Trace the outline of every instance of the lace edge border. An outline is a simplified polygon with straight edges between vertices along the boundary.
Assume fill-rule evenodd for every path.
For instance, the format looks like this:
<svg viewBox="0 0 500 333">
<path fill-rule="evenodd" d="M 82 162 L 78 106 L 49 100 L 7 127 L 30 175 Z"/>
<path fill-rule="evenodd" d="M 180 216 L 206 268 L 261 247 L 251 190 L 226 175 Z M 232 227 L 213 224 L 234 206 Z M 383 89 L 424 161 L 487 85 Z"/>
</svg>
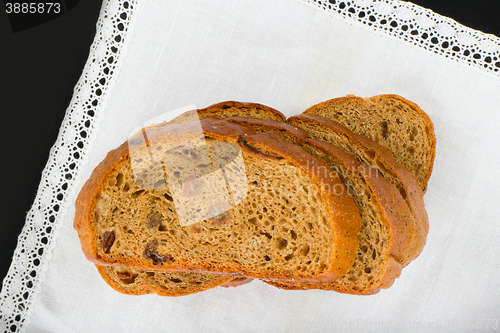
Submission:
<svg viewBox="0 0 500 333">
<path fill-rule="evenodd" d="M 436 13 L 429 9 L 404 1 L 380 0 L 295 0 L 323 11 L 330 15 L 343 18 L 369 31 L 389 36 L 408 43 L 445 58 L 473 68 L 495 78 L 500 78 L 500 38 L 494 35 L 481 32 L 465 26 L 452 19 Z"/>
<path fill-rule="evenodd" d="M 78 184 L 79 172 L 85 164 L 86 151 L 93 143 L 92 131 L 97 130 L 101 116 L 101 110 L 105 107 L 106 99 L 119 72 L 121 60 L 126 54 L 125 46 L 127 39 L 126 32 L 131 29 L 138 5 L 136 0 L 107 0 L 103 2 L 96 26 L 96 34 L 90 49 L 89 55 L 81 76 L 73 91 L 73 95 L 60 128 L 58 137 L 50 151 L 33 204 L 27 214 L 25 224 L 18 238 L 18 244 L 14 252 L 12 263 L 4 280 L 0 300 L 0 326 L 5 324 L 4 331 L 17 332 L 22 330 L 31 320 L 31 305 L 36 300 L 46 273 L 66 210 L 67 198 L 72 197 Z"/>
</svg>

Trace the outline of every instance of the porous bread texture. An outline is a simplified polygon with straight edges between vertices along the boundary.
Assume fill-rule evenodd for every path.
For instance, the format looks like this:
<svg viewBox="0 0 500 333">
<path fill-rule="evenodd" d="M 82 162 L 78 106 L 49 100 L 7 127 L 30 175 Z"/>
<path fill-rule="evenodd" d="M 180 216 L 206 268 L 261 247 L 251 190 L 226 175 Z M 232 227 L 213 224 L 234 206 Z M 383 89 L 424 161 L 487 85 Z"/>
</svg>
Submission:
<svg viewBox="0 0 500 333">
<path fill-rule="evenodd" d="M 78 231 L 84 252 L 90 260 L 100 263 L 133 267 L 144 270 L 175 271 L 192 271 L 237 274 L 258 278 L 309 281 L 331 281 L 346 273 L 352 264 L 358 244 L 355 238 L 360 226 L 359 214 L 353 200 L 343 191 L 340 179 L 315 174 L 314 168 L 325 163 L 314 158 L 299 147 L 271 133 L 264 133 L 246 136 L 248 129 L 229 122 L 209 119 L 201 121 L 209 151 L 214 143 L 221 144 L 238 145 L 245 164 L 248 192 L 243 201 L 226 211 L 220 211 L 220 207 L 213 206 L 215 213 L 204 220 L 184 227 L 179 224 L 173 197 L 168 184 L 159 177 L 161 168 L 152 161 L 162 161 L 159 157 L 173 152 L 193 161 L 202 154 L 201 150 L 194 150 L 190 140 L 201 135 L 191 122 L 176 127 L 156 126 L 147 131 L 145 145 L 138 136 L 129 140 L 140 147 L 135 147 L 142 155 L 132 154 L 141 163 L 150 158 L 151 173 L 144 163 L 139 175 L 153 174 L 155 179 L 134 175 L 126 143 L 111 153 L 96 169 L 80 193 L 76 203 L 75 227 Z M 205 201 L 203 185 L 181 173 L 177 175 L 184 179 L 183 187 L 191 196 L 201 195 L 198 201 Z M 145 178 L 152 188 L 145 188 L 136 184 L 136 178 Z M 225 178 L 231 165 L 220 173 L 229 190 L 232 180 Z M 197 171 L 209 168 L 203 164 Z"/>
<path fill-rule="evenodd" d="M 357 236 L 359 245 L 355 261 L 349 272 L 340 278 L 330 283 L 294 283 L 274 281 L 267 283 L 283 289 L 314 289 L 333 290 L 343 293 L 368 295 L 378 293 L 381 288 L 389 288 L 400 274 L 404 263 L 408 256 L 407 252 L 410 240 L 408 226 L 411 222 L 411 213 L 395 187 L 380 175 L 378 169 L 361 165 L 353 156 L 330 144 L 313 139 L 307 139 L 302 142 L 302 146 L 311 154 L 326 161 L 330 168 L 329 171 L 335 172 L 339 175 L 355 202 L 360 212 L 362 224 L 361 229 Z"/>
<path fill-rule="evenodd" d="M 177 297 L 196 293 L 221 286 L 230 286 L 233 280 L 241 280 L 237 278 L 227 275 L 220 275 L 190 272 L 169 272 L 147 271 L 140 270 L 129 267 L 96 265 L 97 270 L 105 282 L 115 290 L 123 294 L 134 295 L 155 294 L 162 296 Z"/>
<path fill-rule="evenodd" d="M 288 118 L 287 123 L 303 129 L 308 133 L 309 137 L 330 143 L 351 154 L 363 165 L 370 166 L 379 169 L 382 175 L 397 188 L 412 214 L 412 221 L 409 225 L 410 242 L 409 246 L 408 257 L 403 263 L 403 267 L 419 256 L 425 244 L 429 227 L 428 222 L 428 218 L 423 199 L 423 194 L 414 177 L 405 167 L 396 162 L 391 152 L 386 148 L 378 144 L 372 140 L 363 136 L 357 135 L 338 123 L 320 116 L 302 115 Z"/>
<path fill-rule="evenodd" d="M 355 133 L 370 138 L 391 151 L 394 155 L 396 161 L 411 171 L 415 177 L 421 189 L 425 193 L 428 181 L 431 175 L 435 156 L 436 139 L 432 122 L 427 114 L 416 104 L 397 95 L 388 94 L 375 96 L 368 98 L 363 98 L 352 95 L 333 99 L 312 106 L 303 112 L 304 115 L 318 115 L 336 121 Z"/>
<path fill-rule="evenodd" d="M 235 116 L 244 117 L 249 117 L 259 119 L 266 119 L 283 122 L 287 119 L 282 113 L 275 109 L 265 105 L 257 103 L 248 103 L 232 101 L 224 101 L 205 108 L 188 111 L 169 121 L 169 124 L 178 124 L 199 119 L 210 118 L 222 119 Z"/>
</svg>

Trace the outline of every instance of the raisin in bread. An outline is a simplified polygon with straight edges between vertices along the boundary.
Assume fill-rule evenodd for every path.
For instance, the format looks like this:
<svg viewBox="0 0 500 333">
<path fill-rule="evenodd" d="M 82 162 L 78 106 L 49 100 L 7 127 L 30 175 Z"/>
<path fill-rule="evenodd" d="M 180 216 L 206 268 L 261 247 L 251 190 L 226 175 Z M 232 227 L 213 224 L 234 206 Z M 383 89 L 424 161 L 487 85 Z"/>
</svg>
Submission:
<svg viewBox="0 0 500 333">
<path fill-rule="evenodd" d="M 357 236 L 359 245 L 355 261 L 349 272 L 340 278 L 329 283 L 315 283 L 271 281 L 266 282 L 282 289 L 313 289 L 334 290 L 341 293 L 358 294 L 375 294 L 382 288 L 389 288 L 400 274 L 403 266 L 409 256 L 410 235 L 408 227 L 412 222 L 411 213 L 399 192 L 388 180 L 384 179 L 376 168 L 363 166 L 351 155 L 332 145 L 325 142 L 312 139 L 305 139 L 302 144 L 305 149 L 313 155 L 326 161 L 330 168 L 329 171 L 338 173 L 355 202 L 359 210 L 362 221 L 361 229 Z"/>
<path fill-rule="evenodd" d="M 324 118 L 320 116 L 303 115 L 288 118 L 287 123 L 303 129 L 308 133 L 309 137 L 330 143 L 353 155 L 361 164 L 379 169 L 384 178 L 388 180 L 397 188 L 412 214 L 412 221 L 409 226 L 410 239 L 409 250 L 409 255 L 407 259 L 403 264 L 405 266 L 420 254 L 425 244 L 429 226 L 428 223 L 428 218 L 423 199 L 423 194 L 412 173 L 408 171 L 405 167 L 396 162 L 392 154 L 389 150 L 370 139 L 352 132 L 340 124 L 329 119 Z"/>
<path fill-rule="evenodd" d="M 313 157 L 298 146 L 292 144 L 273 133 L 248 134 L 248 128 L 222 120 L 206 119 L 175 126 L 155 126 L 133 138 L 109 154 L 93 173 L 82 189 L 76 203 L 75 227 L 79 234 L 84 252 L 89 259 L 97 263 L 128 266 L 143 270 L 160 271 L 192 271 L 231 274 L 238 273 L 255 278 L 307 281 L 331 281 L 345 274 L 351 268 L 358 245 L 356 236 L 360 226 L 360 217 L 354 202 L 346 192 L 339 178 L 319 174 L 315 171 L 325 167 L 325 162 Z M 190 208 L 185 214 L 186 226 L 179 223 L 178 196 L 186 203 L 200 203 L 197 209 Z M 215 188 L 208 186 L 212 179 L 219 185 Z M 242 191 L 241 181 L 245 176 L 246 189 Z M 239 157 L 245 165 L 234 163 Z M 183 160 L 183 165 L 175 164 L 174 160 Z M 205 147 L 199 144 L 201 138 L 206 142 Z M 229 154 L 219 155 L 227 150 Z"/>
<path fill-rule="evenodd" d="M 303 112 L 304 115 L 313 115 L 322 116 L 340 123 L 356 134 L 365 136 L 388 148 L 394 155 L 396 161 L 411 171 L 415 177 L 421 189 L 425 193 L 428 181 L 431 175 L 435 153 L 436 140 L 432 122 L 427 114 L 416 104 L 397 95 L 380 95 L 369 98 L 363 98 L 352 95 L 344 97 L 332 99 L 312 106 Z"/>
</svg>

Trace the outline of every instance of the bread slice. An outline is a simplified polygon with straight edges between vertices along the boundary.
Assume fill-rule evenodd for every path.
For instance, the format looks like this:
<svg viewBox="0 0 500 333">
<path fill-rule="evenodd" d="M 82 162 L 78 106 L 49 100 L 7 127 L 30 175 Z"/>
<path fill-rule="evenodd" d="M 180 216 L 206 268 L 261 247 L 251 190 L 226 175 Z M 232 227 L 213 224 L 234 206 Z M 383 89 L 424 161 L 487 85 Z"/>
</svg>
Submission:
<svg viewBox="0 0 500 333">
<path fill-rule="evenodd" d="M 177 126 L 157 126 L 138 134 L 106 157 L 95 170 L 80 192 L 76 204 L 75 226 L 87 258 L 97 263 L 134 267 L 141 270 L 162 271 L 191 271 L 243 275 L 255 278 L 307 281 L 331 281 L 345 274 L 352 265 L 358 245 L 355 237 L 360 227 L 360 216 L 354 203 L 343 187 L 340 178 L 318 174 L 315 170 L 326 168 L 326 163 L 313 157 L 298 146 L 291 144 L 273 133 L 248 134 L 248 128 L 222 120 L 206 119 Z M 178 202 L 189 198 L 185 203 L 201 203 L 201 207 L 189 206 L 187 225 L 180 225 Z M 241 191 L 240 177 L 246 175 L 246 191 Z M 199 143 L 203 134 L 209 150 Z M 242 172 L 242 165 L 235 162 L 240 155 L 245 164 Z M 225 150 L 230 151 L 228 156 L 215 156 Z M 202 216 L 205 208 L 205 220 L 188 219 Z M 210 187 L 209 181 L 215 180 L 217 187 Z M 171 163 L 176 159 L 185 163 L 179 164 Z M 223 202 L 212 205 L 215 199 Z"/>
<path fill-rule="evenodd" d="M 254 103 L 248 103 L 232 101 L 224 101 L 205 108 L 189 111 L 184 113 L 170 121 L 169 124 L 178 124 L 199 119 L 210 118 L 222 119 L 235 116 L 242 117 L 249 117 L 259 119 L 266 119 L 284 122 L 286 118 L 282 113 L 275 109 L 262 104 Z"/>
<path fill-rule="evenodd" d="M 226 287 L 241 285 L 249 282 L 252 280 L 228 275 L 221 275 L 190 272 L 169 272 L 147 271 L 139 270 L 129 267 L 96 265 L 96 268 L 103 279 L 107 284 L 117 291 L 124 294 L 133 295 L 156 294 L 160 296 L 167 296 L 172 297 L 183 296 L 196 293 L 221 286 Z"/>
<path fill-rule="evenodd" d="M 96 264 L 98 270 L 102 278 L 114 289 L 124 294 L 139 295 L 153 293 L 163 296 L 180 296 L 194 293 L 220 286 L 238 286 L 249 282 L 253 279 L 235 277 L 228 275 L 224 275 L 184 272 L 173 272 L 143 271 L 132 268 L 117 266 L 103 266 Z M 298 143 L 307 137 L 307 133 L 301 129 L 295 128 L 283 122 L 239 116 L 225 118 L 229 121 L 246 126 L 257 133 L 266 132 L 273 132 L 279 134 L 288 141 L 294 143 Z M 211 119 L 219 114 L 213 113 Z"/>
<path fill-rule="evenodd" d="M 166 272 L 142 271 L 131 268 L 116 266 L 101 266 L 97 264 L 96 265 L 101 276 L 111 287 L 122 293 L 136 295 L 151 293 L 155 293 L 162 296 L 178 296 L 190 294 L 213 288 L 220 285 L 225 286 L 237 286 L 251 281 L 251 279 L 238 277 L 199 273 L 187 272 Z M 255 116 L 261 119 L 271 119 L 282 122 L 286 119 L 279 111 L 261 104 L 253 103 L 243 103 L 231 101 L 225 101 L 206 108 L 187 112 L 174 119 L 169 122 L 171 124 L 177 124 L 193 120 L 207 118 L 224 118 L 228 115 L 239 115 L 235 118 L 247 119 L 247 117 Z"/>
<path fill-rule="evenodd" d="M 412 172 L 423 193 L 425 193 L 428 181 L 431 175 L 435 154 L 436 139 L 432 122 L 427 114 L 416 104 L 397 95 L 380 95 L 367 98 L 363 98 L 352 95 L 333 99 L 311 106 L 301 114 L 321 116 L 336 121 L 355 133 L 370 138 L 391 151 L 394 155 L 396 161 Z"/>
<path fill-rule="evenodd" d="M 403 262 L 403 266 L 405 266 L 420 254 L 425 244 L 429 226 L 428 223 L 428 218 L 423 199 L 423 194 L 414 177 L 405 167 L 396 162 L 391 152 L 386 148 L 363 136 L 357 135 L 338 123 L 320 116 L 302 115 L 288 118 L 287 123 L 303 129 L 308 133 L 309 137 L 330 143 L 353 155 L 362 165 L 368 166 L 379 169 L 380 173 L 399 190 L 400 194 L 406 203 L 413 216 L 413 220 L 409 226 L 410 240 L 408 258 Z"/>
<path fill-rule="evenodd" d="M 391 286 L 396 278 L 400 276 L 403 265 L 408 258 L 410 235 L 408 227 L 412 222 L 411 213 L 399 192 L 388 180 L 384 179 L 376 168 L 363 166 L 351 155 L 332 145 L 325 142 L 313 139 L 307 139 L 302 142 L 304 148 L 313 155 L 326 161 L 332 171 L 338 174 L 351 194 L 359 210 L 362 221 L 361 229 L 357 236 L 359 245 L 355 261 L 350 271 L 340 278 L 329 283 L 315 283 L 272 281 L 265 281 L 270 284 L 283 289 L 313 289 L 334 290 L 341 293 L 358 294 L 375 294 L 382 288 L 387 288 Z"/>
</svg>

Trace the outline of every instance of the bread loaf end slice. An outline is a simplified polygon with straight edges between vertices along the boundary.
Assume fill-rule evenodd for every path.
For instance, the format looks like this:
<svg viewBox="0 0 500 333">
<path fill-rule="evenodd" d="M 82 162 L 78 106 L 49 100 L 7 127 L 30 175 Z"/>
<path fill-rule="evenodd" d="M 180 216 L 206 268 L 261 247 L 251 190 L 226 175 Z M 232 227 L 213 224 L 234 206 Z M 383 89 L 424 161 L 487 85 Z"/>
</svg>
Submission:
<svg viewBox="0 0 500 333">
<path fill-rule="evenodd" d="M 397 162 L 404 166 L 413 173 L 421 189 L 425 193 L 428 181 L 432 172 L 435 155 L 436 140 L 433 123 L 427 114 L 416 104 L 392 93 L 365 98 L 358 97 L 353 95 L 329 100 L 312 106 L 303 112 L 304 115 L 318 115 L 336 121 L 355 133 L 369 138 L 392 151 Z"/>
</svg>

